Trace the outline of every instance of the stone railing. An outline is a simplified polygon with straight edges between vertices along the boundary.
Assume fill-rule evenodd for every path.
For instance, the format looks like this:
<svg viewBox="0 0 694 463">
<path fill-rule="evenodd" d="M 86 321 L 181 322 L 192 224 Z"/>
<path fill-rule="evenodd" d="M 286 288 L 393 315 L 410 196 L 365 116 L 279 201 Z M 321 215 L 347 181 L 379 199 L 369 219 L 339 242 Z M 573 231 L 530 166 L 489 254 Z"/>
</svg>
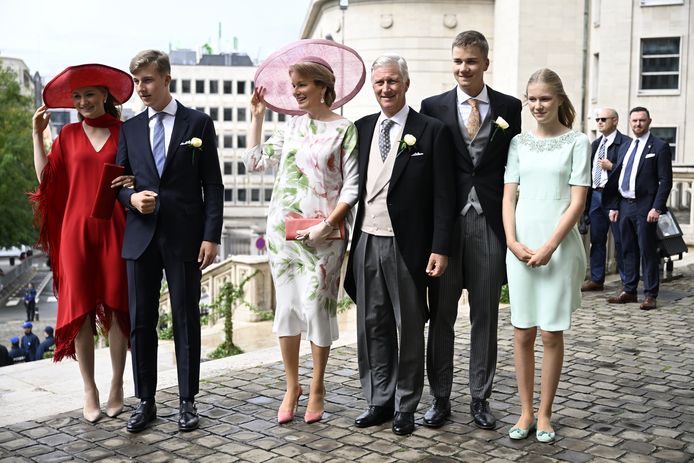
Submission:
<svg viewBox="0 0 694 463">
<path fill-rule="evenodd" d="M 676 215 L 684 236 L 684 241 L 690 246 L 694 246 L 694 209 L 692 206 L 692 197 L 694 193 L 694 166 L 675 166 L 673 169 L 673 187 L 668 202 L 668 207 Z"/>
</svg>

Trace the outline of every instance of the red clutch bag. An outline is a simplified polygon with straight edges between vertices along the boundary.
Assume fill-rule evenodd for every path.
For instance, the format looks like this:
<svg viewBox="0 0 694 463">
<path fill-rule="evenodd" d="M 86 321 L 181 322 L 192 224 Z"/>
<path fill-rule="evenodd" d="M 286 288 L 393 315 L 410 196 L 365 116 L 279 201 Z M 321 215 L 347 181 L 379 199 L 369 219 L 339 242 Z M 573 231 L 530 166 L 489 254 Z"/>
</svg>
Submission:
<svg viewBox="0 0 694 463">
<path fill-rule="evenodd" d="M 319 223 L 323 222 L 324 218 L 301 218 L 285 217 L 285 236 L 286 240 L 297 240 L 297 231 L 306 229 Z M 345 228 L 343 221 L 336 230 L 327 238 L 333 240 L 343 240 L 345 237 Z"/>
<path fill-rule="evenodd" d="M 102 170 L 98 189 L 90 216 L 94 218 L 109 220 L 112 215 L 116 198 L 116 191 L 110 186 L 112 181 L 117 177 L 123 174 L 125 167 L 116 164 L 104 163 Z"/>
</svg>

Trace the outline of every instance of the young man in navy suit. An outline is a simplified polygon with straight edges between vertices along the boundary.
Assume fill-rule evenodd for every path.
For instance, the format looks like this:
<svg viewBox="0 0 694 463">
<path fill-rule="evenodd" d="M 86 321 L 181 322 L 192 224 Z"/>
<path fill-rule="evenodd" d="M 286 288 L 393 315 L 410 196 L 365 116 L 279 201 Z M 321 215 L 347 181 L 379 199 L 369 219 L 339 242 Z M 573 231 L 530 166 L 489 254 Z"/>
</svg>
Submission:
<svg viewBox="0 0 694 463">
<path fill-rule="evenodd" d="M 659 288 L 659 258 L 657 250 L 657 223 L 660 215 L 666 211 L 666 203 L 672 187 L 672 176 L 671 153 L 668 143 L 650 134 L 649 128 L 652 121 L 648 110 L 643 107 L 635 107 L 630 112 L 630 124 L 634 137 L 620 152 L 616 165 L 608 180 L 605 191 L 610 210 L 609 214 L 610 220 L 614 222 L 618 220 L 621 237 L 625 278 L 622 292 L 618 295 L 608 298 L 608 302 L 613 303 L 637 302 L 637 289 L 639 280 L 640 260 L 643 265 L 644 300 L 639 309 L 646 310 L 655 309 Z"/>
<path fill-rule="evenodd" d="M 597 111 L 596 122 L 601 136 L 592 142 L 592 160 L 591 169 L 592 187 L 588 190 L 584 214 L 590 218 L 590 279 L 585 281 L 581 287 L 582 291 L 603 291 L 606 271 L 607 243 L 608 231 L 612 229 L 615 246 L 617 266 L 620 276 L 624 281 L 621 242 L 618 223 L 611 223 L 609 219 L 609 210 L 606 206 L 603 199 L 603 192 L 608 180 L 609 175 L 617 161 L 618 154 L 623 145 L 631 143 L 631 139 L 617 129 L 619 118 L 616 110 L 609 108 L 604 108 Z"/>
<path fill-rule="evenodd" d="M 145 50 L 134 57 L 129 65 L 136 91 L 148 109 L 122 124 L 116 163 L 125 166 L 126 173 L 135 176 L 135 189 L 122 188 L 118 194 L 119 201 L 128 209 L 122 255 L 127 262 L 131 327 L 131 348 L 136 397 L 142 400 L 126 424 L 129 432 L 141 432 L 156 416 L 155 398 L 157 378 L 157 326 L 162 269 L 166 275 L 171 302 L 180 402 L 178 426 L 182 432 L 198 428 L 199 419 L 193 400 L 199 389 L 200 349 L 200 316 L 199 309 L 201 270 L 211 264 L 217 255 L 223 220 L 223 185 L 219 164 L 214 126 L 211 118 L 201 112 L 187 108 L 172 98 L 168 87 L 171 79 L 169 58 L 165 53 L 154 50 Z"/>
<path fill-rule="evenodd" d="M 471 330 L 470 341 L 469 383 L 471 396 L 470 409 L 475 425 L 484 429 L 494 429 L 496 421 L 487 402 L 491 394 L 497 359 L 497 327 L 500 292 L 506 277 L 505 261 L 506 245 L 502 221 L 503 180 L 510 141 L 521 129 L 521 102 L 517 98 L 495 91 L 484 83 L 484 74 L 489 65 L 487 39 L 479 32 L 471 30 L 459 33 L 452 43 L 452 71 L 457 84 L 452 90 L 422 100 L 421 113 L 437 118 L 445 124 L 453 134 L 455 164 L 456 206 L 448 271 L 440 279 L 431 281 L 429 296 L 431 314 L 427 350 L 427 374 L 434 401 L 422 420 L 426 426 L 441 427 L 451 411 L 450 398 L 453 376 L 454 328 L 459 301 L 464 287 L 468 290 Z"/>
</svg>

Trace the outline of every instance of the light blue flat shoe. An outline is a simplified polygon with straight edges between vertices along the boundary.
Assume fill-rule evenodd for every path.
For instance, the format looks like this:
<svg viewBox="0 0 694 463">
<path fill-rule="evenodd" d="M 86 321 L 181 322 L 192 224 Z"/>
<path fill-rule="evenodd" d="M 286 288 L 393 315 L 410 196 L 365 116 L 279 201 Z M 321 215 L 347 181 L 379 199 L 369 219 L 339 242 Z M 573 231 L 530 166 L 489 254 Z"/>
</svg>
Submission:
<svg viewBox="0 0 694 463">
<path fill-rule="evenodd" d="M 529 434 L 536 426 L 536 421 L 533 421 L 529 427 L 524 429 L 518 427 L 514 427 L 509 430 L 509 437 L 514 440 L 521 440 L 527 438 Z"/>
<path fill-rule="evenodd" d="M 539 442 L 546 443 L 550 443 L 555 441 L 556 435 L 554 431 L 549 432 L 547 431 L 543 431 L 537 430 L 536 433 L 536 437 Z"/>
</svg>

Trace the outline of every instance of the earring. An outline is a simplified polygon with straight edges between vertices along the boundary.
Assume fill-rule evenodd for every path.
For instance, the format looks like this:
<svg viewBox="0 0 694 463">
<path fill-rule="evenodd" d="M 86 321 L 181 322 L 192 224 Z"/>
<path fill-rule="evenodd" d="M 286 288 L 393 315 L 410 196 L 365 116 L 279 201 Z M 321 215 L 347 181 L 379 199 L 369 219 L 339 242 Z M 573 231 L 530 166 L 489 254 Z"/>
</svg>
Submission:
<svg viewBox="0 0 694 463">
<path fill-rule="evenodd" d="M 321 104 L 324 104 L 325 102 L 324 98 L 325 97 L 321 96 L 321 101 L 320 99 Z"/>
</svg>

